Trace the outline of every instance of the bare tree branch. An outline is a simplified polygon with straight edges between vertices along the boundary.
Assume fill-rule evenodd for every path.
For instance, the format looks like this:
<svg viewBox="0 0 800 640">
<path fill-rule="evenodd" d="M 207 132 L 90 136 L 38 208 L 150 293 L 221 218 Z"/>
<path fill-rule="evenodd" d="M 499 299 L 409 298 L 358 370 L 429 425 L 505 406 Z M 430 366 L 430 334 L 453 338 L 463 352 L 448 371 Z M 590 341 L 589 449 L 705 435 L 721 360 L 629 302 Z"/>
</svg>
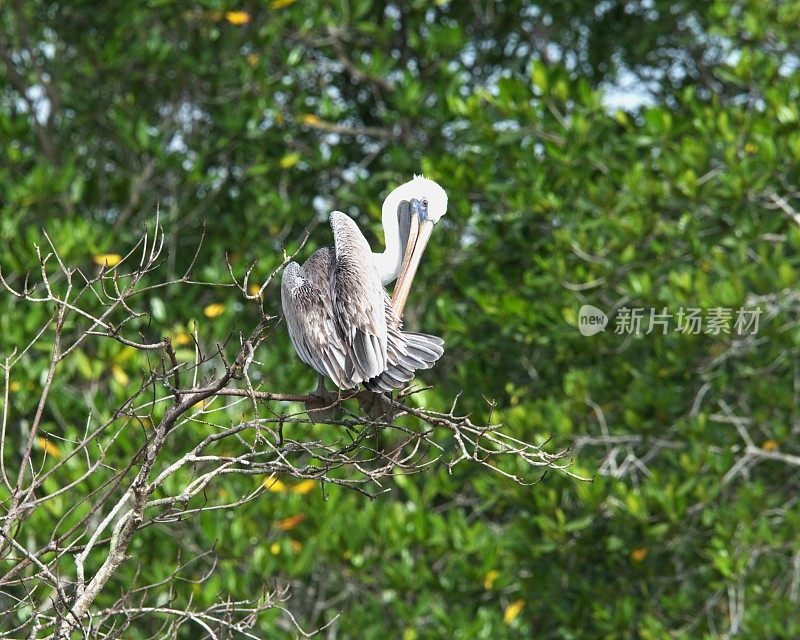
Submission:
<svg viewBox="0 0 800 640">
<path fill-rule="evenodd" d="M 0 503 L 0 604 L 4 616 L 27 611 L 15 633 L 69 639 L 76 631 L 89 638 L 115 638 L 143 618 L 160 620 L 162 637 L 174 637 L 188 624 L 210 637 L 258 637 L 248 631 L 266 609 L 280 609 L 293 632 L 308 638 L 326 627 L 306 632 L 284 606 L 286 591 L 265 588 L 263 595 L 250 602 L 223 602 L 203 610 L 159 600 L 159 592 L 172 592 L 188 564 L 176 560 L 173 576 L 152 585 L 122 584 L 122 565 L 136 566 L 130 548 L 139 531 L 155 526 L 173 526 L 202 514 L 230 510 L 262 498 L 275 479 L 292 477 L 345 487 L 371 499 L 388 489 L 385 482 L 395 474 L 419 473 L 436 464 L 448 469 L 469 462 L 522 485 L 535 484 L 550 469 L 577 478 L 565 460 L 568 451 L 547 452 L 548 441 L 529 444 L 510 435 L 498 424 L 480 424 L 456 412 L 457 397 L 445 412 L 416 405 L 417 389 L 407 388 L 385 402 L 389 413 L 376 421 L 357 408 L 373 399 L 369 391 L 342 391 L 329 406 L 306 410 L 301 403 L 321 400 L 313 394 L 265 390 L 263 380 L 251 375 L 277 323 L 262 306 L 270 283 L 293 256 L 285 254 L 254 296 L 248 288 L 252 264 L 240 280 L 229 263 L 232 284 L 191 281 L 192 265 L 179 279 L 160 280 L 165 242 L 157 213 L 155 223 L 118 263 L 101 267 L 94 276 L 66 265 L 47 234 L 48 254 L 35 247 L 40 279 L 0 274 L 0 284 L 17 302 L 20 314 L 30 305 L 47 305 L 54 313 L 30 340 L 3 357 L 3 408 L 0 426 L 0 479 L 11 495 Z M 174 336 L 150 337 L 147 294 L 159 289 L 189 286 L 236 286 L 260 318 L 249 333 L 223 343 L 207 344 L 195 325 L 191 360 L 174 347 Z M 128 383 L 125 397 L 111 413 L 95 407 L 88 395 L 86 424 L 79 434 L 51 434 L 44 425 L 44 415 L 58 411 L 52 388 L 83 382 L 69 379 L 67 362 L 91 344 L 113 343 L 135 355 L 142 366 L 138 383 Z M 26 431 L 9 404 L 11 385 L 23 358 L 35 358 L 48 345 L 49 357 L 36 408 Z M 259 478 L 258 485 L 234 496 L 211 499 L 213 486 L 232 476 Z M 55 522 L 47 510 L 57 499 L 70 505 Z M 53 523 L 48 530 L 32 525 L 34 514 Z M 134 452 L 122 455 L 119 448 L 121 442 L 138 442 Z M 372 435 L 382 431 L 386 445 L 372 445 Z M 320 435 L 308 428 L 316 423 L 331 427 Z M 188 439 L 183 434 L 200 428 L 205 435 Z M 55 456 L 44 444 L 58 442 Z M 212 551 L 195 549 L 197 559 Z M 112 595 L 120 587 L 123 593 L 115 602 Z"/>
</svg>

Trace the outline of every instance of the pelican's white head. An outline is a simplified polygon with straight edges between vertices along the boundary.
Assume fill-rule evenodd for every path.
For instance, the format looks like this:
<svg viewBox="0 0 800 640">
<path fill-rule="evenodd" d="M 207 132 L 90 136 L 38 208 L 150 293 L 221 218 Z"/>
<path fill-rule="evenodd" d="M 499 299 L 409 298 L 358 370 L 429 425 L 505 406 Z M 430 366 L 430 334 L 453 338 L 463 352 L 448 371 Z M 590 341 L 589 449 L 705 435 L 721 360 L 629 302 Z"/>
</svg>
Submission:
<svg viewBox="0 0 800 640">
<path fill-rule="evenodd" d="M 434 226 L 447 211 L 448 198 L 443 188 L 434 181 L 421 176 L 415 175 L 413 179 L 396 188 L 385 201 L 383 209 L 385 229 L 388 222 L 395 223 L 399 222 L 399 242 L 403 252 L 397 256 L 401 262 L 392 299 L 392 304 L 399 318 L 402 314 L 417 268 Z"/>
<path fill-rule="evenodd" d="M 412 203 L 412 207 L 422 220 L 429 220 L 434 224 L 446 214 L 448 201 L 447 194 L 439 184 L 421 175 L 414 175 L 413 179 L 397 187 L 388 197 L 386 201 L 396 202 L 407 201 Z M 415 207 L 414 200 L 419 204 Z"/>
</svg>

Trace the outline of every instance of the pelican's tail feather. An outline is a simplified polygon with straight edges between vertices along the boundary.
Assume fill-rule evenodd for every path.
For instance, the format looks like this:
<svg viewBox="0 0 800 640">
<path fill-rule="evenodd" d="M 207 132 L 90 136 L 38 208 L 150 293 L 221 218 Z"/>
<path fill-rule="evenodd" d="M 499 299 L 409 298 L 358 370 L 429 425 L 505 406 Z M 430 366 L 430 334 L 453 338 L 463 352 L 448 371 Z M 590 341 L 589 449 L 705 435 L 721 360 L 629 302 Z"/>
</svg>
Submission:
<svg viewBox="0 0 800 640">
<path fill-rule="evenodd" d="M 416 370 L 431 368 L 444 352 L 444 341 L 439 337 L 425 334 L 401 331 L 399 328 L 389 327 L 387 345 L 387 369 L 382 373 L 363 383 L 368 390 L 386 392 L 402 387 L 412 379 Z"/>
</svg>

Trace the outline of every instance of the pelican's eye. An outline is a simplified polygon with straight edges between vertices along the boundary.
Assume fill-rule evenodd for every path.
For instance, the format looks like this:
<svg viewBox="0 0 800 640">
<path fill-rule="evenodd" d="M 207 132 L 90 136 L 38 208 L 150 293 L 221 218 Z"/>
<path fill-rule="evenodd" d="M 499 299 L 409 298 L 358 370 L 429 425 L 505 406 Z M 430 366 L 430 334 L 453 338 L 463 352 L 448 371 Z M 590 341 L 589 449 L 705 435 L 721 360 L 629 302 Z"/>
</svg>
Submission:
<svg viewBox="0 0 800 640">
<path fill-rule="evenodd" d="M 422 202 L 423 207 L 427 209 L 428 207 L 428 203 L 427 199 L 423 199 Z"/>
</svg>

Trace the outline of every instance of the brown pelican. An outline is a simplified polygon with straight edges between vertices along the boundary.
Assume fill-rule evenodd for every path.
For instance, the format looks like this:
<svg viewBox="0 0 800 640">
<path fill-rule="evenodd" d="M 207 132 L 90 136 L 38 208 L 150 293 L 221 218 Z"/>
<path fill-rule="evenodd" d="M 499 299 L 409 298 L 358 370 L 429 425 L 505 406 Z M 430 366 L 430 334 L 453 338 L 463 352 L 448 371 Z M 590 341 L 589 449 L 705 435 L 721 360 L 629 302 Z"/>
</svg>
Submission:
<svg viewBox="0 0 800 640">
<path fill-rule="evenodd" d="M 319 249 L 301 266 L 295 262 L 288 263 L 283 273 L 281 292 L 283 310 L 291 340 L 301 360 L 320 374 L 319 392 L 324 390 L 324 376 L 330 378 L 339 389 L 351 389 L 362 383 L 372 391 L 389 391 L 400 387 L 413 378 L 415 370 L 430 368 L 443 353 L 443 341 L 437 336 L 401 331 L 402 312 L 420 260 L 435 223 L 447 212 L 446 192 L 434 181 L 416 175 L 412 180 L 395 189 L 382 204 L 382 218 L 386 247 L 383 253 L 373 253 L 367 241 L 354 221 L 344 213 L 335 210 L 330 216 L 335 246 Z M 394 295 L 391 300 L 383 287 L 396 279 Z"/>
</svg>

